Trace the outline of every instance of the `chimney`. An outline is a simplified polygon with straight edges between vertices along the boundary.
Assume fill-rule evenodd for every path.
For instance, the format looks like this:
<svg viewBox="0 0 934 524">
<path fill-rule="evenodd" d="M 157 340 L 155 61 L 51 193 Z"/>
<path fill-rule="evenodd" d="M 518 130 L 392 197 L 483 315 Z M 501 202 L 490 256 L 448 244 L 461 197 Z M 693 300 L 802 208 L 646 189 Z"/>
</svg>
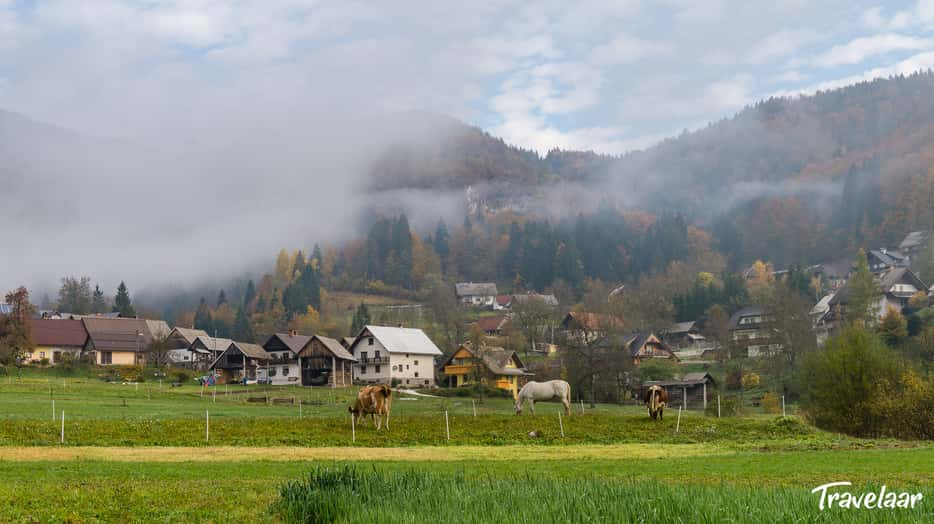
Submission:
<svg viewBox="0 0 934 524">
<path fill-rule="evenodd" d="M 289 337 L 290 336 L 294 337 L 297 336 L 297 330 L 293 329 L 290 329 L 289 333 Z"/>
</svg>

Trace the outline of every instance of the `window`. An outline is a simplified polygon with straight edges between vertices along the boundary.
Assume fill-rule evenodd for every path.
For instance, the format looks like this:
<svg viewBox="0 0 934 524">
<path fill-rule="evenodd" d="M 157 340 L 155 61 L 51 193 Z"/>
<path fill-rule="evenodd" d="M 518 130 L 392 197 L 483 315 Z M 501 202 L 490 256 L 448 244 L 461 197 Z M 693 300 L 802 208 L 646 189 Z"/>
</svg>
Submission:
<svg viewBox="0 0 934 524">
<path fill-rule="evenodd" d="M 415 372 L 414 375 L 415 378 L 418 378 L 419 377 L 419 373 L 417 372 Z"/>
<path fill-rule="evenodd" d="M 288 376 L 289 372 L 289 367 L 285 366 L 284 366 L 282 368 L 282 375 L 284 376 Z"/>
<path fill-rule="evenodd" d="M 101 352 L 101 364 L 112 364 L 112 352 L 106 351 L 108 352 Z"/>
<path fill-rule="evenodd" d="M 429 380 L 426 379 L 424 382 L 425 385 L 429 385 Z"/>
<path fill-rule="evenodd" d="M 414 365 L 418 366 L 418 362 L 416 359 L 414 362 Z"/>
<path fill-rule="evenodd" d="M 57 351 L 56 351 L 54 352 L 53 353 L 53 363 L 59 363 L 61 360 L 61 352 Z"/>
<path fill-rule="evenodd" d="M 381 366 L 379 365 L 375 365 L 375 373 L 378 374 L 381 372 Z"/>
<path fill-rule="evenodd" d="M 360 355 L 361 360 L 365 362 L 367 359 L 367 352 L 361 352 Z"/>
<path fill-rule="evenodd" d="M 410 367 L 408 364 L 406 364 L 405 368 L 407 371 Z"/>
<path fill-rule="evenodd" d="M 373 344 L 374 346 L 374 339 L 373 337 L 369 337 L 368 340 L 368 345 L 372 346 Z"/>
<path fill-rule="evenodd" d="M 275 377 L 277 373 L 275 367 L 271 367 L 270 369 L 269 367 L 268 373 L 270 377 Z"/>
<path fill-rule="evenodd" d="M 367 367 L 368 366 L 364 365 L 361 368 L 361 374 L 366 374 L 367 372 Z"/>
<path fill-rule="evenodd" d="M 374 358 L 378 360 L 378 358 L 379 360 L 381 355 L 379 350 L 378 349 L 375 353 Z"/>
</svg>

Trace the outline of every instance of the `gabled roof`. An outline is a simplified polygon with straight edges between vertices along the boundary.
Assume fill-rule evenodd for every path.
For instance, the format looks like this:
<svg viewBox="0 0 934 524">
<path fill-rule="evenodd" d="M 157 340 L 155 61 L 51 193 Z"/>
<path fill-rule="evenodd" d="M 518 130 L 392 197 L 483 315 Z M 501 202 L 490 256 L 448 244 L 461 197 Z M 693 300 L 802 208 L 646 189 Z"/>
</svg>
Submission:
<svg viewBox="0 0 934 524">
<path fill-rule="evenodd" d="M 311 337 L 305 347 L 308 347 L 312 340 L 317 340 L 334 355 L 337 359 L 356 361 L 352 354 L 350 354 L 344 346 L 335 339 L 319 335 L 315 335 Z"/>
<path fill-rule="evenodd" d="M 350 336 L 352 337 L 344 337 L 341 339 L 341 343 L 345 348 L 349 349 L 352 345 L 356 338 L 357 337 Z"/>
<path fill-rule="evenodd" d="M 480 296 L 494 296 L 498 294 L 497 288 L 495 283 L 478 283 L 468 282 L 466 283 L 459 283 L 455 284 L 456 295 L 459 297 Z"/>
<path fill-rule="evenodd" d="M 898 246 L 899 250 L 907 251 L 920 246 L 927 242 L 928 235 L 926 231 L 915 231 L 907 234 L 904 240 Z"/>
<path fill-rule="evenodd" d="M 256 344 L 234 341 L 226 348 L 234 347 L 249 358 L 268 360 L 270 356 L 260 345 Z"/>
<path fill-rule="evenodd" d="M 358 336 L 351 347 L 351 352 L 368 332 L 375 338 L 391 353 L 403 353 L 433 355 L 443 355 L 440 350 L 421 329 L 367 325 Z"/>
<path fill-rule="evenodd" d="M 515 351 L 507 350 L 501 347 L 489 346 L 483 346 L 480 352 L 480 359 L 485 367 L 490 370 L 493 374 L 500 375 L 505 375 L 528 376 L 533 375 L 524 370 L 525 366 L 519 358 Z M 469 342 L 464 344 L 448 358 L 442 367 L 449 365 L 459 351 L 466 351 L 475 357 L 476 353 L 472 350 L 472 346 Z M 510 360 L 514 360 L 517 366 L 516 368 L 507 367 Z"/>
<path fill-rule="evenodd" d="M 168 323 L 162 320 L 145 320 L 146 323 L 153 338 L 163 338 L 167 337 L 171 334 L 172 330 L 169 326 Z"/>
<path fill-rule="evenodd" d="M 209 351 L 222 351 L 229 347 L 234 342 L 230 339 L 217 337 L 219 338 L 207 336 L 198 336 L 189 348 L 193 351 L 195 351 L 195 346 L 199 346 Z"/>
<path fill-rule="evenodd" d="M 634 332 L 623 336 L 623 340 L 624 344 L 629 351 L 631 356 L 638 356 L 639 350 L 654 337 L 663 348 L 670 352 L 672 350 L 663 341 L 652 332 L 648 331 L 646 332 Z"/>
<path fill-rule="evenodd" d="M 602 314 L 587 312 L 583 312 L 569 311 L 561 323 L 562 329 L 570 329 L 574 327 L 595 331 L 599 330 L 608 329 L 618 322 L 611 316 Z"/>
<path fill-rule="evenodd" d="M 53 319 L 34 319 L 31 324 L 33 342 L 38 346 L 67 347 L 84 347 L 88 339 L 88 334 L 83 323 L 79 320 Z"/>
<path fill-rule="evenodd" d="M 481 317 L 475 322 L 482 331 L 487 332 L 498 331 L 502 328 L 507 319 L 506 315 L 496 315 L 492 316 L 487 316 Z"/>
<path fill-rule="evenodd" d="M 208 337 L 208 333 L 204 330 L 189 328 L 175 327 L 170 335 L 176 334 L 190 345 L 197 337 L 202 336 Z"/>
<path fill-rule="evenodd" d="M 831 293 L 821 298 L 818 302 L 810 311 L 809 315 L 821 315 L 829 312 L 832 299 L 833 299 L 835 294 Z"/>
<path fill-rule="evenodd" d="M 893 286 L 900 283 L 911 284 L 919 290 L 927 289 L 927 285 L 909 269 L 905 267 L 896 267 L 881 275 L 880 280 L 880 287 L 882 291 L 887 293 Z"/>
<path fill-rule="evenodd" d="M 904 263 L 906 257 L 900 253 L 895 251 L 881 250 L 870 250 L 869 254 L 874 257 L 887 266 L 896 266 Z"/>
<path fill-rule="evenodd" d="M 277 338 L 293 353 L 296 354 L 304 348 L 312 337 L 310 336 L 287 333 L 276 333 L 269 338 L 262 346 L 266 347 L 272 339 Z"/>
<path fill-rule="evenodd" d="M 678 335 L 687 334 L 696 328 L 696 321 L 688 321 L 684 322 L 679 322 L 672 325 L 664 330 L 664 334 L 669 335 Z"/>
<path fill-rule="evenodd" d="M 732 315 L 729 321 L 729 329 L 733 330 L 734 329 L 740 328 L 739 323 L 740 319 L 744 317 L 755 316 L 761 316 L 766 314 L 765 308 L 758 306 L 748 306 L 741 309 Z"/>
<path fill-rule="evenodd" d="M 496 303 L 500 306 L 505 307 L 510 305 L 512 300 L 512 295 L 497 295 L 495 299 Z"/>
<path fill-rule="evenodd" d="M 140 352 L 144 350 L 153 339 L 149 326 L 144 319 L 92 317 L 87 317 L 82 320 L 91 342 L 97 351 L 119 351 Z"/>
<path fill-rule="evenodd" d="M 512 296 L 512 301 L 520 304 L 529 302 L 531 300 L 541 300 L 546 306 L 557 307 L 559 303 L 556 297 L 552 294 L 538 294 L 528 293 L 526 294 L 518 294 Z"/>
</svg>

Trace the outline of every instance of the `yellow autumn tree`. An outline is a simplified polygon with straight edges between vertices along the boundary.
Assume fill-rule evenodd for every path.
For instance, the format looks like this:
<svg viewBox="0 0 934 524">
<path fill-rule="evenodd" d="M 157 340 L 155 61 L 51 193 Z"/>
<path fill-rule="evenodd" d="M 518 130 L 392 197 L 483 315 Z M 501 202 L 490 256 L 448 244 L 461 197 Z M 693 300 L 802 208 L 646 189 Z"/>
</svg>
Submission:
<svg viewBox="0 0 934 524">
<path fill-rule="evenodd" d="M 292 259 L 285 249 L 281 249 L 277 257 L 275 267 L 275 278 L 277 283 L 281 286 L 287 285 L 291 281 L 292 265 Z"/>
</svg>

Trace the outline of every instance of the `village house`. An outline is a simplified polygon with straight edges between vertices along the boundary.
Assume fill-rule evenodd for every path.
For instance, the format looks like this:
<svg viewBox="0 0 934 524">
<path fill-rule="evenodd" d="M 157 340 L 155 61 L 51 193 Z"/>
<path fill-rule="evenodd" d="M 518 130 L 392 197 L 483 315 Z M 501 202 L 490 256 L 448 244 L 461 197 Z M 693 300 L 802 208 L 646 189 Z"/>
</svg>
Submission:
<svg viewBox="0 0 934 524">
<path fill-rule="evenodd" d="M 192 353 L 189 349 L 197 337 L 207 337 L 208 333 L 203 330 L 190 328 L 175 327 L 166 338 L 170 348 L 168 352 L 168 359 L 173 365 L 186 366 L 191 366 L 192 362 Z"/>
<path fill-rule="evenodd" d="M 26 354 L 24 360 L 30 363 L 40 363 L 44 360 L 49 363 L 54 364 L 61 363 L 66 354 L 78 361 L 88 342 L 88 334 L 81 320 L 64 320 L 36 319 L 31 322 L 32 337 L 35 348 L 31 352 Z"/>
<path fill-rule="evenodd" d="M 519 389 L 532 374 L 525 371 L 525 367 L 515 352 L 499 347 L 482 346 L 479 350 L 474 350 L 471 343 L 467 342 L 459 347 L 457 351 L 443 364 L 442 369 L 449 387 L 461 387 L 479 383 L 511 392 L 515 399 Z"/>
<path fill-rule="evenodd" d="M 311 336 L 300 335 L 294 330 L 287 333 L 277 333 L 269 337 L 262 347 L 270 356 L 268 371 L 268 379 L 271 384 L 296 384 L 301 380 L 301 370 L 297 354 L 311 341 Z"/>
<path fill-rule="evenodd" d="M 493 307 L 494 310 L 506 310 L 510 309 L 512 302 L 512 295 L 501 294 L 496 296 Z"/>
<path fill-rule="evenodd" d="M 900 312 L 904 310 L 912 296 L 923 290 L 927 289 L 927 285 L 913 272 L 905 267 L 895 267 L 879 275 L 876 280 L 879 286 L 880 296 L 873 310 L 876 319 L 881 319 L 890 307 Z M 825 314 L 824 322 L 836 322 L 845 317 L 847 304 L 849 300 L 850 288 L 846 285 L 834 294 L 829 302 L 830 312 Z"/>
<path fill-rule="evenodd" d="M 269 363 L 269 355 L 260 345 L 232 341 L 209 366 L 220 378 L 220 383 L 231 383 L 247 381 L 264 381 L 267 377 L 267 370 Z"/>
<path fill-rule="evenodd" d="M 595 341 L 607 335 L 609 331 L 622 326 L 621 322 L 608 315 L 586 312 L 569 311 L 565 316 L 559 326 L 559 329 L 564 332 L 570 337 L 580 340 L 591 342 Z"/>
<path fill-rule="evenodd" d="M 929 239 L 928 231 L 915 231 L 907 234 L 903 241 L 899 244 L 898 249 L 899 251 L 909 257 L 911 257 L 924 250 Z"/>
<path fill-rule="evenodd" d="M 649 359 L 653 359 L 657 358 L 668 359 L 677 362 L 677 358 L 674 354 L 669 346 L 661 340 L 658 336 L 651 332 L 635 332 L 622 336 L 623 345 L 632 359 L 634 365 L 639 365 L 642 360 Z"/>
<path fill-rule="evenodd" d="M 909 259 L 906 256 L 896 251 L 892 251 L 882 248 L 883 249 L 871 250 L 867 253 L 867 259 L 870 271 L 875 274 L 880 274 L 896 267 L 907 267 Z"/>
<path fill-rule="evenodd" d="M 443 354 L 421 329 L 367 325 L 351 345 L 350 352 L 356 360 L 353 378 L 356 382 L 364 383 L 389 384 L 395 382 L 404 386 L 419 387 L 432 387 L 436 385 L 435 372 L 435 358 Z"/>
<path fill-rule="evenodd" d="M 508 322 L 509 318 L 507 315 L 494 315 L 481 317 L 474 323 L 482 332 L 488 336 L 502 336 L 504 328 Z"/>
<path fill-rule="evenodd" d="M 498 293 L 497 288 L 495 283 L 478 283 L 468 282 L 455 284 L 456 297 L 462 304 L 477 307 L 486 307 L 493 308 Z"/>
<path fill-rule="evenodd" d="M 189 358 L 186 362 L 190 361 L 192 369 L 203 370 L 207 370 L 215 359 L 224 351 L 228 348 L 233 341 L 227 338 L 222 338 L 198 335 L 188 348 Z"/>
<path fill-rule="evenodd" d="M 700 332 L 696 321 L 686 321 L 673 324 L 659 333 L 664 342 L 674 349 L 682 350 L 695 349 L 701 350 L 713 347 Z"/>
<path fill-rule="evenodd" d="M 750 306 L 741 309 L 732 315 L 729 321 L 729 327 L 732 343 L 741 356 L 755 357 L 768 352 L 781 350 L 782 345 L 774 342 L 772 330 L 770 326 L 771 318 L 762 306 Z"/>
<path fill-rule="evenodd" d="M 125 318 L 85 317 L 82 321 L 88 334 L 88 341 L 85 347 L 85 352 L 90 355 L 92 361 L 99 365 L 141 365 L 145 363 L 145 351 L 154 338 L 153 331 L 160 333 L 170 333 L 168 326 L 164 321 L 147 321 L 143 319 Z"/>
<path fill-rule="evenodd" d="M 531 301 L 537 301 L 549 307 L 557 308 L 559 306 L 559 302 L 555 295 L 550 294 L 526 293 L 524 294 L 520 294 L 512 295 L 510 303 L 512 307 L 517 304 L 525 304 Z"/>
<path fill-rule="evenodd" d="M 299 362 L 301 371 L 301 385 L 306 386 L 323 386 L 340 387 L 352 385 L 353 364 L 355 360 L 352 354 L 339 342 L 335 339 L 319 335 L 313 335 L 298 353 Z"/>
</svg>

